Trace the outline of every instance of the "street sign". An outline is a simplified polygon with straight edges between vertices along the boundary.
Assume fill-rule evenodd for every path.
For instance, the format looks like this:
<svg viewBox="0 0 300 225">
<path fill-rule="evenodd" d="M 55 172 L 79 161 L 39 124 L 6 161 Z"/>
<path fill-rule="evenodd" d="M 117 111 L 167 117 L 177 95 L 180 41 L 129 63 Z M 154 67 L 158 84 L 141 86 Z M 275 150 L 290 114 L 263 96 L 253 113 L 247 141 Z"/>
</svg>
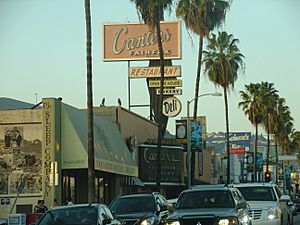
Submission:
<svg viewBox="0 0 300 225">
<path fill-rule="evenodd" d="M 129 75 L 128 73 L 129 78 L 152 78 L 156 77 L 157 78 L 161 77 L 160 68 L 161 67 L 130 67 L 129 70 Z M 180 77 L 181 75 L 181 66 L 165 66 L 164 71 L 164 77 Z"/>
<path fill-rule="evenodd" d="M 182 89 L 180 88 L 164 88 L 163 91 L 163 95 L 182 95 Z M 159 95 L 160 93 L 160 89 L 156 89 L 156 94 Z"/>
<path fill-rule="evenodd" d="M 164 87 L 182 87 L 182 80 L 168 79 L 169 80 L 164 80 Z M 160 80 L 150 80 L 149 83 L 149 87 L 160 87 Z"/>
</svg>

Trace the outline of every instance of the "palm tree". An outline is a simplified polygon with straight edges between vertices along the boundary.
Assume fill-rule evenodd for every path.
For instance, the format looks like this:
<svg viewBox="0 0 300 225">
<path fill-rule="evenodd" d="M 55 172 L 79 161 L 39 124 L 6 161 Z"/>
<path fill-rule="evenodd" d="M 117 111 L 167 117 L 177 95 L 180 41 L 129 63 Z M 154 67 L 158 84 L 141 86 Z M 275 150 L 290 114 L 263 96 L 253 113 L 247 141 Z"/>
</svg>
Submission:
<svg viewBox="0 0 300 225">
<path fill-rule="evenodd" d="M 266 171 L 269 172 L 269 165 L 270 145 L 270 137 L 272 122 L 275 118 L 275 111 L 274 106 L 276 106 L 279 97 L 277 93 L 279 92 L 274 88 L 274 84 L 273 83 L 265 82 L 261 82 L 261 91 L 264 96 L 263 101 L 263 106 L 262 108 L 263 112 L 262 116 L 263 115 L 262 119 L 263 125 L 264 128 L 267 133 L 267 142 L 266 167 Z"/>
<path fill-rule="evenodd" d="M 87 98 L 88 116 L 87 114 L 88 120 L 88 202 L 92 204 L 95 200 L 95 180 L 94 159 L 94 142 L 93 119 L 93 103 L 92 80 L 92 50 L 91 45 L 92 47 L 91 30 L 91 19 L 90 4 L 90 0 L 85 0 L 85 10 L 86 32 L 86 51 L 87 73 Z"/>
<path fill-rule="evenodd" d="M 258 151 L 257 153 L 258 133 L 258 125 L 260 124 L 263 112 L 262 111 L 262 104 L 264 97 L 262 93 L 260 91 L 260 84 L 258 83 L 250 83 L 249 85 L 245 85 L 245 91 L 240 91 L 240 93 L 242 100 L 238 105 L 243 110 L 245 115 L 248 116 L 249 121 L 254 125 L 255 129 L 255 134 L 254 155 L 254 181 L 257 181 L 257 159 Z"/>
<path fill-rule="evenodd" d="M 226 14 L 226 10 L 229 9 L 229 4 L 227 1 L 219 0 L 205 0 L 201 1 L 197 0 L 180 0 L 177 6 L 176 11 L 176 15 L 184 21 L 187 28 L 191 31 L 199 36 L 199 41 L 198 58 L 196 78 L 195 86 L 194 101 L 194 110 L 193 115 L 194 121 L 197 117 L 197 111 L 199 91 L 200 79 L 200 75 L 202 62 L 203 42 L 204 37 L 207 37 L 211 31 L 215 28 L 220 26 L 223 22 Z M 192 151 L 191 161 L 192 165 L 191 164 L 192 172 L 191 170 L 192 183 L 193 185 L 195 166 L 195 151 Z"/>
<path fill-rule="evenodd" d="M 202 63 L 203 41 L 204 37 L 207 37 L 214 28 L 218 27 L 222 24 L 225 19 L 226 12 L 229 8 L 230 5 L 228 1 L 218 0 L 205 0 L 201 1 L 197 0 L 180 0 L 177 7 L 176 12 L 177 17 L 181 18 L 185 23 L 187 28 L 191 31 L 199 36 L 199 40 L 198 59 L 194 98 L 195 96 L 193 118 L 196 119 L 197 115 L 197 109 L 199 92 L 200 78 L 201 67 Z"/>
<path fill-rule="evenodd" d="M 227 161 L 227 183 L 230 183 L 230 163 L 229 128 L 228 103 L 227 96 L 230 88 L 234 89 L 234 84 L 238 77 L 238 72 L 240 69 L 244 72 L 245 68 L 243 58 L 245 57 L 241 54 L 237 44 L 239 39 L 234 39 L 233 34 L 228 34 L 224 31 L 222 32 L 218 32 L 218 36 L 212 33 L 212 37 L 208 39 L 207 51 L 204 51 L 204 57 L 203 61 L 204 65 L 204 73 L 208 76 L 209 80 L 213 82 L 215 86 L 223 88 L 224 95 L 225 109 L 226 131 L 226 139 Z"/>
<path fill-rule="evenodd" d="M 160 91 L 158 107 L 156 118 L 156 120 L 158 123 L 157 159 L 157 181 L 156 179 L 157 190 L 160 191 L 161 173 L 161 164 L 160 160 L 161 150 L 161 143 L 163 135 L 162 113 L 163 97 L 164 73 L 164 59 L 162 42 L 161 37 L 161 33 L 160 22 L 163 18 L 163 14 L 165 9 L 170 9 L 172 4 L 172 0 L 129 0 L 135 4 L 140 16 L 143 20 L 151 29 L 156 31 L 157 41 L 159 51 L 160 65 L 161 76 L 160 83 Z"/>
</svg>

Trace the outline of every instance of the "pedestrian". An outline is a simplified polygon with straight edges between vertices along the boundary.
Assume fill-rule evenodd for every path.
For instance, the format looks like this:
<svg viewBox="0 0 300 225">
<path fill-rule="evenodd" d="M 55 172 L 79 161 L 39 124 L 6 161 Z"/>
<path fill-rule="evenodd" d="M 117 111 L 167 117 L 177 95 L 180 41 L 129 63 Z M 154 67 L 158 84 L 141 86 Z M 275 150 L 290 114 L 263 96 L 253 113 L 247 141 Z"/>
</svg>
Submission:
<svg viewBox="0 0 300 225">
<path fill-rule="evenodd" d="M 44 204 L 44 200 L 38 200 L 36 205 L 34 207 L 34 213 L 45 213 L 48 209 L 46 205 Z"/>
<path fill-rule="evenodd" d="M 72 198 L 71 197 L 67 197 L 66 200 L 66 205 L 73 205 L 75 203 L 72 202 Z"/>
</svg>

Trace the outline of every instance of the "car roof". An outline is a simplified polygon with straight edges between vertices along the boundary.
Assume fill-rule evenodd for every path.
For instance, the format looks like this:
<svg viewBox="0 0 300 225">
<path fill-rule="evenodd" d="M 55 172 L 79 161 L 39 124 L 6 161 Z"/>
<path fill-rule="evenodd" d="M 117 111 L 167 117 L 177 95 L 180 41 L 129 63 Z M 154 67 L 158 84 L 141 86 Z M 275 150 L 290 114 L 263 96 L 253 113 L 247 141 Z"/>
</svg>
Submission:
<svg viewBox="0 0 300 225">
<path fill-rule="evenodd" d="M 250 182 L 248 183 L 236 183 L 230 184 L 234 187 L 254 187 L 261 186 L 272 187 L 277 185 L 273 183 L 257 182 Z"/>
<path fill-rule="evenodd" d="M 218 190 L 223 189 L 221 190 L 226 190 L 224 189 L 228 190 L 228 188 L 233 188 L 231 187 L 230 187 L 225 184 L 210 184 L 208 185 L 195 185 L 190 188 L 190 189 L 195 190 L 208 189 L 212 190 L 213 189 Z"/>
<path fill-rule="evenodd" d="M 160 193 L 156 192 L 139 192 L 135 193 L 125 194 L 118 197 L 119 198 L 125 198 L 138 197 L 142 197 L 149 196 L 154 197 L 152 196 L 157 195 Z"/>
<path fill-rule="evenodd" d="M 70 205 L 62 206 L 55 207 L 50 209 L 51 211 L 54 210 L 69 209 L 73 208 L 88 207 L 97 207 L 95 208 L 99 207 L 104 206 L 108 207 L 106 205 L 101 203 L 89 204 L 85 203 L 87 204 L 74 204 Z"/>
</svg>

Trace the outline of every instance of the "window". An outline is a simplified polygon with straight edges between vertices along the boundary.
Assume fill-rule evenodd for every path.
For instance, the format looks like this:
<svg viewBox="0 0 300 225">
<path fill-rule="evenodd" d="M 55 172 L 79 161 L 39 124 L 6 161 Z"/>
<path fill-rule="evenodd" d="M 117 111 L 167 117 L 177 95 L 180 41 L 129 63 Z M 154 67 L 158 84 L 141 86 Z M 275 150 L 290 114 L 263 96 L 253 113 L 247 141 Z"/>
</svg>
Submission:
<svg viewBox="0 0 300 225">
<path fill-rule="evenodd" d="M 276 201 L 276 197 L 274 191 L 272 187 L 262 186 L 255 186 L 251 187 L 247 186 L 249 187 L 238 187 L 238 188 L 243 195 L 246 201 Z"/>
</svg>

